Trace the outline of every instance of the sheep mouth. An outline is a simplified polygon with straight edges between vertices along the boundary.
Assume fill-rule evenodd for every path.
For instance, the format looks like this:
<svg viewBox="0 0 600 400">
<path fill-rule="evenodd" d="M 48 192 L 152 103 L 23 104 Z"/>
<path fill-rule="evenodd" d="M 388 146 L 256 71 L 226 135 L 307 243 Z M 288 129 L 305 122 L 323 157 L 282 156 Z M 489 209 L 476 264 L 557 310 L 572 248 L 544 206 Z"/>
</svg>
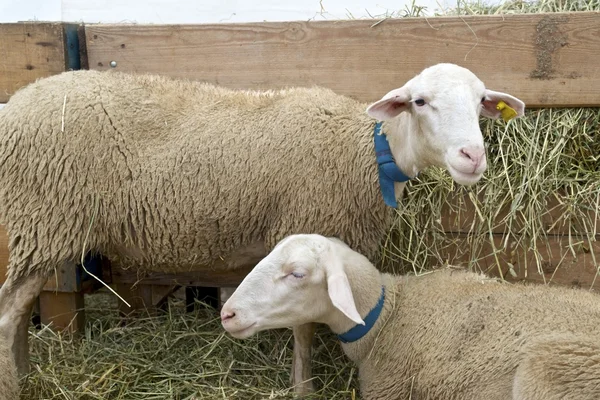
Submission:
<svg viewBox="0 0 600 400">
<path fill-rule="evenodd" d="M 475 184 L 483 177 L 483 172 L 479 172 L 467 173 L 460 171 L 454 168 L 448 168 L 450 174 L 455 181 L 460 184 L 466 186 L 470 186 Z"/>
<path fill-rule="evenodd" d="M 256 324 L 256 322 L 253 323 L 243 328 L 234 330 L 226 328 L 230 335 L 238 339 L 243 339 L 247 338 L 251 336 L 255 333 L 255 330 L 253 329 Z"/>
</svg>

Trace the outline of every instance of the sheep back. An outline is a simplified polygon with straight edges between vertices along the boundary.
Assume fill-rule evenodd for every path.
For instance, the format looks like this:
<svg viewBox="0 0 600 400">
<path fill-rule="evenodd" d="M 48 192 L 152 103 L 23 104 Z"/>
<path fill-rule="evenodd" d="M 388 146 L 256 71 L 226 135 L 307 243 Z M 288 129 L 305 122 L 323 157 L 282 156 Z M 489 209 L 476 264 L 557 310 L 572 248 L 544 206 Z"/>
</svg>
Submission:
<svg viewBox="0 0 600 400">
<path fill-rule="evenodd" d="M 526 366 L 532 365 L 541 370 L 543 364 L 549 372 L 554 366 L 565 379 L 588 369 L 587 378 L 572 382 L 570 388 L 582 398 L 600 398 L 600 378 L 598 365 L 592 365 L 600 355 L 597 344 L 590 347 L 590 343 L 599 343 L 600 310 L 597 295 L 586 291 L 555 287 L 503 284 L 493 279 L 474 273 L 446 269 L 428 275 L 417 277 L 398 277 L 388 292 L 395 294 L 386 298 L 385 310 L 392 316 L 387 319 L 371 355 L 359 364 L 359 374 L 363 399 L 417 398 L 422 399 L 444 398 L 451 399 L 511 399 L 517 367 L 526 369 L 519 374 L 525 386 L 532 385 L 531 377 L 537 373 Z M 596 354 L 594 358 L 567 356 L 568 351 L 575 349 L 583 354 Z M 561 341 L 552 339 L 549 347 L 548 335 L 562 337 Z M 582 392 L 596 395 L 591 397 L 581 397 Z M 533 393 L 538 389 L 529 387 L 527 393 Z M 577 339 L 583 336 L 588 339 L 584 342 Z M 547 391 L 559 390 L 548 386 Z M 569 362 L 562 365 L 559 359 Z"/>
</svg>

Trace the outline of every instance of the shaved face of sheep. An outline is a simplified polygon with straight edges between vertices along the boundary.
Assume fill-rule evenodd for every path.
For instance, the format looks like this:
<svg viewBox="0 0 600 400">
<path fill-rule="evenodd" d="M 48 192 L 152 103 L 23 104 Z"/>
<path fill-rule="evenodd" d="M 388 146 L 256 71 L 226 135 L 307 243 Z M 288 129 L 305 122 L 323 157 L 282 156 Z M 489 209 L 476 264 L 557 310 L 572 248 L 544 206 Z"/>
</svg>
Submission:
<svg viewBox="0 0 600 400">
<path fill-rule="evenodd" d="M 501 116 L 496 107 L 500 99 L 516 110 L 518 117 L 524 114 L 524 103 L 511 95 L 486 89 L 484 84 L 470 70 L 451 64 L 440 64 L 426 69 L 403 86 L 388 93 L 380 100 L 367 107 L 367 113 L 372 117 L 382 121 L 389 121 L 392 128 L 388 130 L 388 140 L 395 158 L 401 164 L 404 159 L 413 155 L 417 169 L 432 165 L 447 169 L 457 184 L 471 185 L 479 181 L 487 167 L 484 142 L 479 123 L 479 115 L 495 119 Z M 403 171 L 412 176 L 416 171 Z"/>
<path fill-rule="evenodd" d="M 221 317 L 224 328 L 235 338 L 243 339 L 263 330 L 295 326 L 311 322 L 323 322 L 323 318 L 335 307 L 350 318 L 354 318 L 358 323 L 362 322 L 352 300 L 346 302 L 343 284 L 342 290 L 335 293 L 328 292 L 327 273 L 319 259 L 323 253 L 323 247 L 327 246 L 327 241 L 313 242 L 308 241 L 306 246 L 298 245 L 298 238 L 289 246 L 285 243 L 289 240 L 283 239 L 268 256 L 263 259 L 243 281 L 223 307 Z M 344 304 L 351 307 L 347 310 L 341 310 Z M 340 299 L 338 305 L 334 305 L 335 299 Z"/>
</svg>

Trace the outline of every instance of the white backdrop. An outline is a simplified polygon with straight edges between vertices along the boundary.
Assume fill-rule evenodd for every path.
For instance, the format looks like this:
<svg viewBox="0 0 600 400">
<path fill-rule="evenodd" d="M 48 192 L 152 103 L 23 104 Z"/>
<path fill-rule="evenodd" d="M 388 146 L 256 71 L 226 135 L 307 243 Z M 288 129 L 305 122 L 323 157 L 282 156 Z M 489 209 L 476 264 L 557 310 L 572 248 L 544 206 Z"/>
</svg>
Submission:
<svg viewBox="0 0 600 400">
<path fill-rule="evenodd" d="M 228 0 L 0 0 L 0 22 L 13 22 L 30 20 L 117 23 L 121 22 L 140 23 L 204 23 L 303 20 L 313 19 L 322 20 L 375 17 L 400 12 L 412 4 L 412 0 Z M 424 15 L 432 15 L 443 8 L 456 6 L 456 0 L 415 0 L 416 5 L 428 7 Z M 497 3 L 503 0 L 481 0 L 486 3 Z"/>
</svg>

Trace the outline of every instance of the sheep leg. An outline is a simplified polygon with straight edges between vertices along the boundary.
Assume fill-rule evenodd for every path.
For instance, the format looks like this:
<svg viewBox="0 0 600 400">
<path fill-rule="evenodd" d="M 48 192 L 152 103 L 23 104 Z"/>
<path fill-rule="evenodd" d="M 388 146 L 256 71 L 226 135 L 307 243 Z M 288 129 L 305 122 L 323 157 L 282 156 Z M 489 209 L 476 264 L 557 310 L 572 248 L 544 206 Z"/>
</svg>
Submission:
<svg viewBox="0 0 600 400">
<path fill-rule="evenodd" d="M 8 348 L 11 349 L 19 375 L 23 375 L 29 372 L 29 361 L 28 328 L 32 311 L 36 300 L 47 280 L 47 276 L 34 274 L 26 277 L 15 278 L 14 275 L 9 275 L 8 279 L 0 289 L 0 332 L 4 337 Z"/>
<path fill-rule="evenodd" d="M 300 325 L 293 328 L 294 342 L 293 352 L 292 377 L 292 382 L 296 395 L 305 395 L 314 391 L 314 387 L 312 379 L 311 356 L 312 345 L 316 328 L 316 323 L 307 323 L 309 324 Z"/>
</svg>

